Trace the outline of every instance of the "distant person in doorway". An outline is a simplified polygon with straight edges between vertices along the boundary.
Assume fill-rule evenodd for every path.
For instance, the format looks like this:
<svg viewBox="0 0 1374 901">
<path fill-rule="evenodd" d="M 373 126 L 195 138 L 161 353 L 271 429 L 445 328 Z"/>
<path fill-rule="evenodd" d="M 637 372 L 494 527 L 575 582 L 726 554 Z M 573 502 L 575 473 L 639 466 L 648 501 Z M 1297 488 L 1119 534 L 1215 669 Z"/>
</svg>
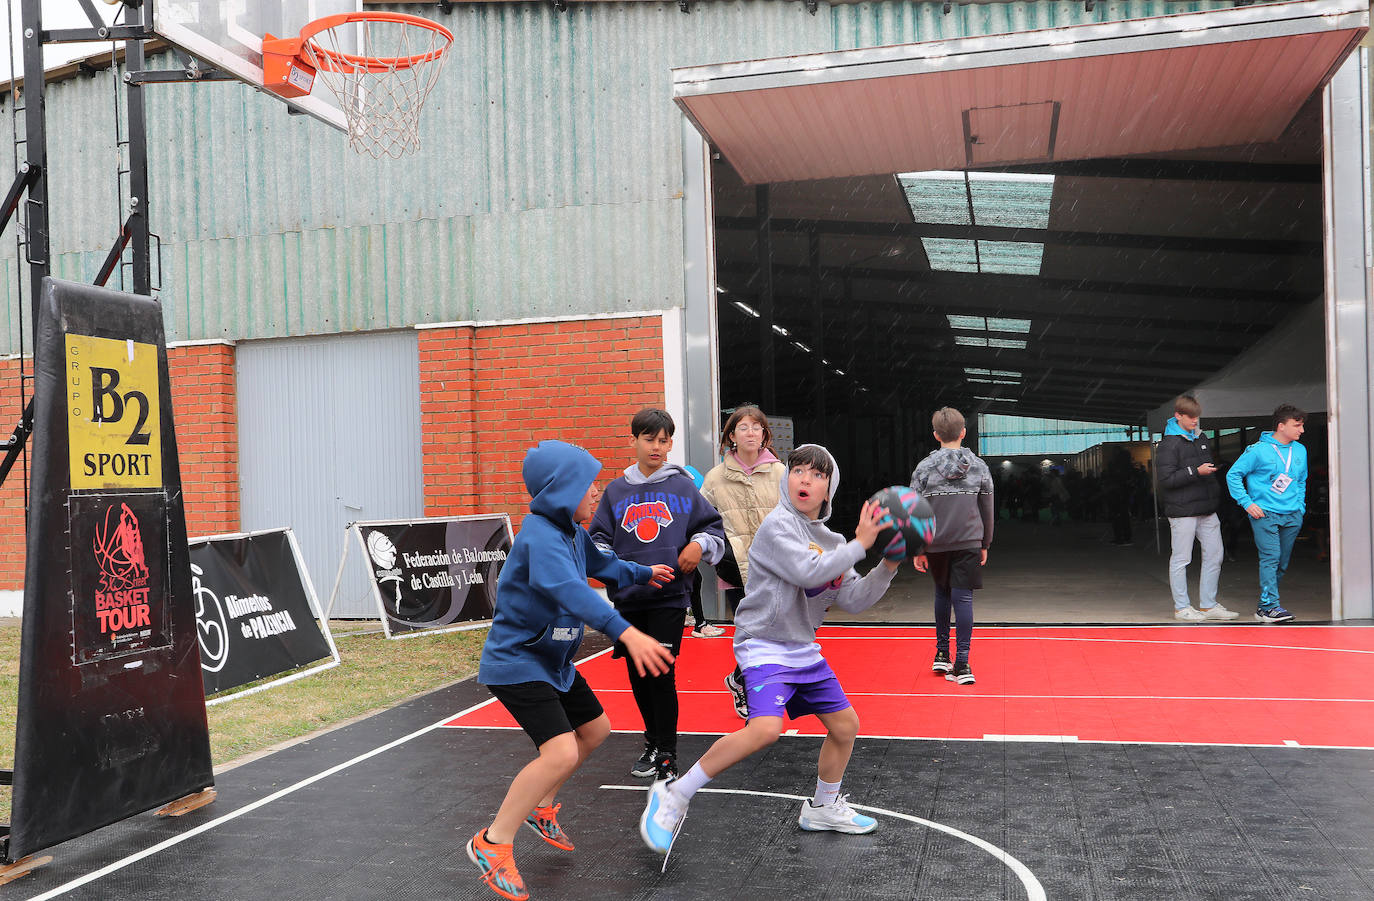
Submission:
<svg viewBox="0 0 1374 901">
<path fill-rule="evenodd" d="M 727 539 L 724 557 L 717 566 L 717 573 L 728 586 L 726 596 L 733 614 L 744 594 L 748 573 L 748 551 L 764 518 L 778 505 L 786 466 L 773 454 L 771 429 L 766 415 L 756 406 L 744 405 L 735 409 L 728 418 L 722 431 L 720 445 L 723 461 L 708 472 L 702 486 L 702 495 L 721 513 Z M 738 666 L 725 679 L 737 713 L 743 720 L 749 717 L 741 673 Z"/>
<path fill-rule="evenodd" d="M 1111 521 L 1113 536 L 1110 543 L 1115 546 L 1122 547 L 1132 546 L 1131 509 L 1131 497 L 1134 478 L 1130 454 L 1123 448 L 1118 447 L 1113 453 L 1102 478 L 1102 495 L 1107 517 Z"/>
<path fill-rule="evenodd" d="M 1220 496 L 1210 438 L 1200 430 L 1201 405 L 1192 395 L 1181 395 L 1174 401 L 1174 417 L 1168 421 L 1156 452 L 1156 460 L 1160 497 L 1170 528 L 1172 550 L 1169 565 L 1169 582 L 1174 604 L 1174 618 L 1188 622 L 1236 619 L 1240 616 L 1217 602 L 1217 590 L 1224 551 L 1217 512 Z M 1202 557 L 1199 588 L 1199 607 L 1193 607 L 1189 597 L 1187 568 L 1191 562 L 1195 540 L 1202 547 Z"/>
<path fill-rule="evenodd" d="M 1272 413 L 1273 430 L 1264 432 L 1256 443 L 1249 446 L 1228 472 L 1227 481 L 1230 494 L 1249 516 L 1258 552 L 1260 596 L 1255 616 L 1256 620 L 1267 624 L 1293 621 L 1294 615 L 1280 605 L 1279 583 L 1288 568 L 1294 544 L 1303 522 L 1308 469 L 1306 449 L 1298 440 L 1304 432 L 1305 412 L 1293 405 L 1283 404 Z"/>
<path fill-rule="evenodd" d="M 940 448 L 918 463 L 910 484 L 931 504 L 937 524 L 935 537 L 913 562 L 918 572 L 929 572 L 934 580 L 936 649 L 931 671 L 961 685 L 976 683 L 969 661 L 973 622 L 973 591 L 982 588 L 982 568 L 986 563 L 994 529 L 995 511 L 992 475 L 984 462 L 961 444 L 966 435 L 965 420 L 959 411 L 945 406 L 932 416 L 932 427 Z M 951 611 L 955 621 L 956 642 L 953 661 L 950 656 L 949 639 Z"/>
</svg>

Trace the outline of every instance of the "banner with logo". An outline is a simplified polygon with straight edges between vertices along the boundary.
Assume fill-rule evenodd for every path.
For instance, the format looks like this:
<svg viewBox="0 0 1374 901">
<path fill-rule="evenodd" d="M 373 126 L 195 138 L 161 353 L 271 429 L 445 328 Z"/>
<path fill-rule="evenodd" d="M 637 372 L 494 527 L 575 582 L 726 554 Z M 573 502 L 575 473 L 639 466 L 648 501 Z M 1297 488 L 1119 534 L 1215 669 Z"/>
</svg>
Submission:
<svg viewBox="0 0 1374 901">
<path fill-rule="evenodd" d="M 35 325 L 32 458 L 10 831 L 0 841 L 5 859 L 15 859 L 204 789 L 214 783 L 197 646 L 197 630 L 161 306 L 155 299 L 46 277 L 42 282 Z"/>
<path fill-rule="evenodd" d="M 355 523 L 350 529 L 364 557 L 386 634 L 439 630 L 457 623 L 490 619 L 494 611 L 498 576 L 514 539 L 508 515 L 501 514 L 400 521 Z"/>
<path fill-rule="evenodd" d="M 290 672 L 329 657 L 328 663 L 294 675 L 294 679 L 337 665 L 340 660 L 327 626 L 318 613 L 318 603 L 301 560 L 293 534 L 288 528 L 192 540 L 190 545 L 192 590 L 195 596 L 202 674 L 207 697 L 266 678 Z M 254 692 L 287 680 L 276 680 L 254 688 Z M 240 692 L 227 697 L 239 697 L 248 692 Z"/>
</svg>

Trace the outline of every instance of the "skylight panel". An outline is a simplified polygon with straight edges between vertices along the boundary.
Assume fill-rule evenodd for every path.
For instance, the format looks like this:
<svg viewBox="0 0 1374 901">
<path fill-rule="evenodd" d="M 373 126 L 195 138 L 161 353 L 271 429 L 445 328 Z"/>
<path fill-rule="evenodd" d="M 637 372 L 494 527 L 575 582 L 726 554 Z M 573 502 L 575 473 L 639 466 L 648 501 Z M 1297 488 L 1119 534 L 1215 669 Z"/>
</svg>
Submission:
<svg viewBox="0 0 1374 901">
<path fill-rule="evenodd" d="M 1049 214 L 1055 176 L 1023 173 L 928 171 L 897 174 L 916 224 L 981 225 L 1013 228 L 1044 229 L 1049 228 Z M 1024 242 L 968 241 L 972 249 L 955 247 L 960 242 L 950 239 L 922 238 L 933 270 L 1038 275 L 1043 257 L 1043 244 Z"/>
<path fill-rule="evenodd" d="M 922 241 L 932 269 L 938 271 L 978 272 L 979 268 L 975 250 L 975 242 L 970 240 L 952 239 L 923 238 Z"/>
<path fill-rule="evenodd" d="M 919 223 L 961 225 L 971 225 L 967 190 L 962 172 L 931 171 L 926 172 L 898 174 L 897 178 L 901 184 L 915 221 Z"/>
<path fill-rule="evenodd" d="M 981 272 L 988 273 L 1039 275 L 1045 245 L 1037 243 L 994 241 L 978 241 L 978 250 Z"/>
</svg>

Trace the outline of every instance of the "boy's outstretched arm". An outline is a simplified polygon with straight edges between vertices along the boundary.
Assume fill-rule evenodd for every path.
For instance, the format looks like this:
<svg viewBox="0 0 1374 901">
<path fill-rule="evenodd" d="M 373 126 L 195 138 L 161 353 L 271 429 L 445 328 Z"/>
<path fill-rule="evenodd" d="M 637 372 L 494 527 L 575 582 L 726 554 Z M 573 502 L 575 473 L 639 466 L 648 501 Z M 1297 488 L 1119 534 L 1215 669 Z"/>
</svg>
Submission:
<svg viewBox="0 0 1374 901">
<path fill-rule="evenodd" d="M 834 604 L 847 612 L 856 613 L 868 609 L 881 598 L 890 585 L 899 566 L 898 562 L 884 557 L 879 565 L 874 567 L 867 575 L 861 577 L 852 569 L 846 574 Z M 871 547 L 882 528 L 879 524 L 887 512 L 884 507 L 866 502 L 862 509 L 856 531 L 856 541 L 867 542 L 866 547 Z"/>
</svg>

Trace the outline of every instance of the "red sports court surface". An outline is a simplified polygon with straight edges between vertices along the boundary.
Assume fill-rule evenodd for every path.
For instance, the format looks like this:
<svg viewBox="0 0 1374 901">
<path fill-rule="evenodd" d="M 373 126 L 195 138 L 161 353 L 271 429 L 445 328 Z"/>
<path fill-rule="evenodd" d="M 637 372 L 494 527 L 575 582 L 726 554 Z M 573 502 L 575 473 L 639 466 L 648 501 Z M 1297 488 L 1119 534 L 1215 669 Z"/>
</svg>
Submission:
<svg viewBox="0 0 1374 901">
<path fill-rule="evenodd" d="M 978 684 L 960 687 L 929 672 L 934 633 L 931 627 L 824 627 L 819 634 L 823 650 L 859 713 L 865 737 L 974 740 L 1019 740 L 1231 744 L 1374 749 L 1374 628 L 1329 626 L 1184 626 L 1170 627 L 976 627 L 970 659 Z M 685 638 L 678 664 L 681 733 L 724 733 L 740 727 L 721 679 L 733 665 L 729 635 L 716 639 Z M 604 652 L 578 665 L 606 707 L 615 731 L 640 731 L 643 727 L 628 687 L 624 663 Z M 447 723 L 451 726 L 515 728 L 500 704 L 491 703 Z M 822 734 L 818 719 L 808 716 L 785 725 L 792 734 Z"/>
</svg>

